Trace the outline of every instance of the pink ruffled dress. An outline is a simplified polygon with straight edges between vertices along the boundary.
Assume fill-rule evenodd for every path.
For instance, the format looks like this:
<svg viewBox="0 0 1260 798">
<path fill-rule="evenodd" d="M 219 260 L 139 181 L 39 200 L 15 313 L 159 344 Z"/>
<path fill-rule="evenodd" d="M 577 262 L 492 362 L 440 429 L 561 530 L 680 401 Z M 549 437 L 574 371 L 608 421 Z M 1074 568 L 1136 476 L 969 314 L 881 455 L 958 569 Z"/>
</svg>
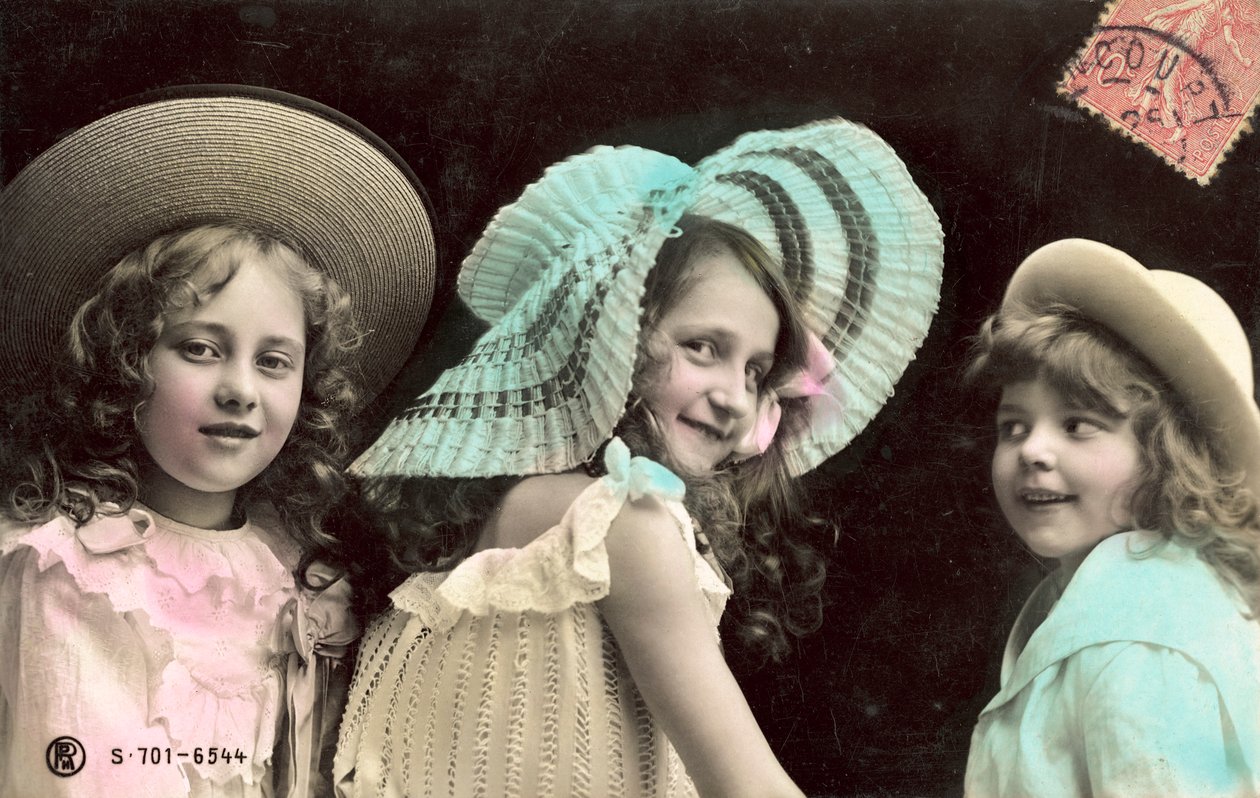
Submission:
<svg viewBox="0 0 1260 798">
<path fill-rule="evenodd" d="M 349 588 L 311 595 L 296 588 L 292 570 L 299 556 L 295 544 L 274 525 L 252 522 L 234 531 L 208 531 L 181 524 L 137 505 L 127 515 L 102 515 L 78 529 L 64 516 L 36 528 L 9 528 L 0 539 L 0 796 L 187 796 L 225 798 L 273 795 L 273 751 L 281 743 L 308 764 L 313 756 L 311 732 L 284 723 L 287 714 L 310 725 L 322 697 L 317 653 L 340 653 L 355 633 L 344 608 Z M 280 792 L 308 795 L 314 787 L 305 767 L 289 765 Z"/>
<path fill-rule="evenodd" d="M 697 553 L 692 521 L 681 503 L 682 483 L 664 467 L 644 458 L 630 458 L 624 444 L 614 438 L 605 456 L 609 474 L 593 483 L 575 499 L 560 523 L 520 549 L 487 549 L 468 558 L 449 573 L 415 573 L 391 594 L 393 607 L 376 620 L 364 637 L 340 735 L 333 776 L 340 796 L 691 796 L 696 791 L 671 743 L 654 722 L 595 603 L 610 592 L 606 533 L 626 502 L 646 494 L 661 498 L 693 554 L 694 589 L 707 600 L 715 635 L 730 590 L 712 564 Z"/>
</svg>

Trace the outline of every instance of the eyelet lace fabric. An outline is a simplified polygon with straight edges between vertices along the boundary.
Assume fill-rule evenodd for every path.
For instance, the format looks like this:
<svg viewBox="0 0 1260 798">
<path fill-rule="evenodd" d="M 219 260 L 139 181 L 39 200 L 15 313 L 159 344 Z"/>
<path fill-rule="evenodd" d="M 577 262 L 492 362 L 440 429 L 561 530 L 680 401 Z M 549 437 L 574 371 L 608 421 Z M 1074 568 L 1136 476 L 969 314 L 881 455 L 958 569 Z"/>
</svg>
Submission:
<svg viewBox="0 0 1260 798">
<path fill-rule="evenodd" d="M 5 654 L 4 695 L 22 697 L 3 710 L 32 715 L 24 722 L 66 723 L 62 732 L 80 738 L 98 772 L 80 781 L 103 786 L 102 794 L 252 796 L 270 794 L 269 769 L 282 704 L 284 655 L 292 648 L 281 620 L 283 607 L 297 594 L 290 569 L 297 552 L 287 537 L 252 524 L 230 531 L 207 531 L 184 525 L 137 506 L 125 515 L 102 515 L 78 529 L 64 517 L 19 535 L 8 534 L 0 554 L 0 621 L 6 634 L 20 634 L 21 655 Z M 149 747 L 177 768 L 141 764 L 139 747 Z"/>
<path fill-rule="evenodd" d="M 378 617 L 365 636 L 342 727 L 334 776 L 346 795 L 496 795 L 685 796 L 695 792 L 673 747 L 654 723 L 595 604 L 610 591 L 606 539 L 611 524 L 627 501 L 649 495 L 662 500 L 694 555 L 697 588 L 706 597 L 715 631 L 730 590 L 696 550 L 694 527 L 681 501 L 683 484 L 665 468 L 645 458 L 631 458 L 621 442 L 614 439 L 605 455 L 609 473 L 577 496 L 560 523 L 520 549 L 487 549 L 471 556 L 449 573 L 415 573 L 392 593 L 393 609 Z"/>
</svg>

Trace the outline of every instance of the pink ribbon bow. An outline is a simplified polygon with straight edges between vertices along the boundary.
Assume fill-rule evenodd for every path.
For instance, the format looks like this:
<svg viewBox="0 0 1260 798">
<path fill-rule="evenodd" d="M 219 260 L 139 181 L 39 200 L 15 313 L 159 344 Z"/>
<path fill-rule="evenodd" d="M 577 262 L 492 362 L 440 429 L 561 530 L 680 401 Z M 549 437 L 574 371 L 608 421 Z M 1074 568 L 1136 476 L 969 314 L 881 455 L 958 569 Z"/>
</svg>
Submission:
<svg viewBox="0 0 1260 798">
<path fill-rule="evenodd" d="M 734 460 L 738 461 L 762 454 L 770 447 L 782 417 L 781 398 L 810 397 L 810 427 L 839 420 L 843 409 L 837 380 L 828 385 L 828 379 L 836 367 L 834 358 L 816 335 L 810 332 L 807 339 L 807 353 L 805 366 L 780 386 L 765 389 L 758 402 L 756 419 L 748 432 L 733 451 Z"/>
</svg>

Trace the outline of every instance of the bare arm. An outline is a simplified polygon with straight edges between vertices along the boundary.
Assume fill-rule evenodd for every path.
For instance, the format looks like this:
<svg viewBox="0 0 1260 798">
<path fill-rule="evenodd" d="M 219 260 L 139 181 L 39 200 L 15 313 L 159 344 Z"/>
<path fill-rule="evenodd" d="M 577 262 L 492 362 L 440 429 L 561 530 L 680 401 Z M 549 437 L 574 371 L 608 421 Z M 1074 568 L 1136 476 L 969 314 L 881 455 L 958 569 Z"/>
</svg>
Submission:
<svg viewBox="0 0 1260 798">
<path fill-rule="evenodd" d="M 655 499 L 646 499 L 627 504 L 611 527 L 607 539 L 611 581 L 610 594 L 599 603 L 603 617 L 617 640 L 634 680 L 655 718 L 678 751 L 701 796 L 740 797 L 803 796 L 774 756 L 721 652 L 695 579 L 692 557 L 671 516 Z"/>
<path fill-rule="evenodd" d="M 1233 34 L 1233 25 L 1227 22 L 1222 27 L 1223 37 L 1226 42 L 1237 59 L 1246 67 L 1251 67 L 1252 59 L 1243 54 L 1240 43 L 1235 38 Z"/>
</svg>

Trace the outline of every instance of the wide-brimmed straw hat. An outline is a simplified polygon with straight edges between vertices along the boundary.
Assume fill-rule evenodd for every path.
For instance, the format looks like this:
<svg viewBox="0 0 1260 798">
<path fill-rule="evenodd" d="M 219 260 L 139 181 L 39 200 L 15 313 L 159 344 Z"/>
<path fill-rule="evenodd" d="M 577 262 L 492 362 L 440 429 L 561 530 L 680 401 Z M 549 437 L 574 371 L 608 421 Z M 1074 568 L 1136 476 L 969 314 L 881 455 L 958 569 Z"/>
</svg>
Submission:
<svg viewBox="0 0 1260 798">
<path fill-rule="evenodd" d="M 1120 250 L 1098 242 L 1081 239 L 1065 239 L 1040 247 L 1022 262 L 1011 279 L 1004 300 L 1004 307 L 1017 304 L 1037 311 L 1055 304 L 1066 305 L 1117 334 L 1150 362 L 1212 432 L 1232 466 L 1246 471 L 1246 485 L 1260 496 L 1260 411 L 1255 403 L 1251 352 L 1246 333 L 1228 304 L 1214 290 L 1195 278 L 1175 271 L 1151 270 Z"/>
<path fill-rule="evenodd" d="M 314 267 L 328 273 L 352 296 L 356 318 L 366 335 L 355 362 L 365 396 L 376 395 L 392 378 L 412 351 L 428 312 L 434 288 L 435 256 L 431 223 L 422 189 L 411 170 L 383 141 L 355 121 L 319 103 L 281 92 L 251 86 L 179 86 L 147 95 L 63 138 L 25 167 L 0 195 L 0 313 L 6 336 L 0 367 L 8 377 L 42 374 L 58 356 L 75 309 L 99 290 L 103 276 L 124 256 L 163 234 L 204 224 L 241 222 L 293 244 Z"/>
<path fill-rule="evenodd" d="M 877 413 L 926 334 L 939 298 L 943 254 L 942 233 L 935 213 L 890 146 L 864 127 L 837 118 L 788 130 L 751 132 L 692 167 L 668 155 L 635 147 L 598 147 L 555 165 L 494 217 L 462 266 L 458 292 L 473 312 L 492 325 L 467 357 L 412 403 L 351 467 L 368 476 L 481 476 L 534 474 L 569 470 L 590 458 L 620 420 L 631 388 L 645 279 L 661 247 L 685 212 L 744 227 L 780 260 L 808 324 L 836 361 L 828 393 L 843 396 L 844 411 L 838 423 L 807 429 L 785 443 L 789 467 L 799 475 L 845 446 Z"/>
</svg>

